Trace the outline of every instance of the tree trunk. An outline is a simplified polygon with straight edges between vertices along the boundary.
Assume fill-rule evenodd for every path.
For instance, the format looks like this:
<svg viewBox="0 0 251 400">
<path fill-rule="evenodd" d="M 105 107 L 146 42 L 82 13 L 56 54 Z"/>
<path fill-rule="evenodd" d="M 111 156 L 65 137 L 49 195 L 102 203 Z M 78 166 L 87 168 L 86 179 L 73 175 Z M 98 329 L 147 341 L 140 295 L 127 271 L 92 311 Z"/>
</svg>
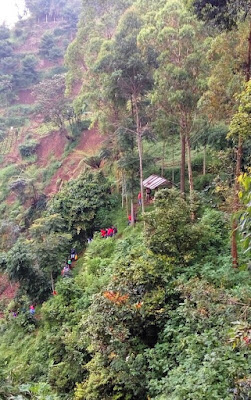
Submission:
<svg viewBox="0 0 251 400">
<path fill-rule="evenodd" d="M 122 192 L 121 190 L 122 194 L 121 193 L 122 197 L 122 203 L 121 206 L 123 210 L 124 207 L 124 196 L 125 192 L 124 188 L 125 190 L 124 185 L 124 175 L 122 171 Z"/>
<path fill-rule="evenodd" d="M 206 175 L 206 144 L 203 149 L 203 175 Z"/>
<path fill-rule="evenodd" d="M 190 196 L 192 200 L 192 198 L 194 189 L 193 180 L 192 167 L 191 150 L 190 137 L 188 133 L 187 132 L 186 137 L 187 152 L 188 158 L 187 162 L 188 166 L 189 184 L 190 192 Z"/>
<path fill-rule="evenodd" d="M 250 28 L 248 42 L 249 42 L 248 45 L 248 54 L 247 61 L 246 78 L 247 83 L 250 79 L 251 60 L 251 21 L 250 24 Z"/>
<path fill-rule="evenodd" d="M 134 213 L 134 207 L 133 198 L 133 194 L 131 197 L 131 226 L 134 226 L 135 222 Z"/>
<path fill-rule="evenodd" d="M 180 175 L 180 187 L 181 195 L 184 196 L 185 194 L 185 161 L 186 157 L 185 140 L 185 136 L 181 133 L 180 132 L 181 148 L 181 158 Z"/>
<path fill-rule="evenodd" d="M 236 165 L 235 177 L 234 190 L 234 197 L 233 212 L 235 213 L 238 211 L 239 207 L 239 198 L 238 194 L 239 190 L 239 181 L 238 179 L 241 173 L 242 148 L 243 145 L 241 136 L 239 134 L 238 150 L 237 148 Z M 233 268 L 237 268 L 238 266 L 238 258 L 237 237 L 237 230 L 238 226 L 235 216 L 232 223 L 232 235 L 231 246 L 232 264 Z"/>
<path fill-rule="evenodd" d="M 237 229 L 238 227 L 236 219 L 234 219 L 232 225 L 232 230 L 231 247 L 232 265 L 233 268 L 238 268 L 238 257 L 237 240 Z"/>
<path fill-rule="evenodd" d="M 138 106 L 136 97 L 135 99 L 134 97 L 134 107 L 136 119 L 137 139 L 138 149 L 140 168 L 140 182 L 141 198 L 141 202 L 142 214 L 144 214 L 144 197 L 143 178 L 143 155 L 142 136 L 140 123 Z"/>
<path fill-rule="evenodd" d="M 174 140 L 172 137 L 172 187 L 174 187 L 174 179 L 175 181 L 174 172 Z"/>
<path fill-rule="evenodd" d="M 166 146 L 166 142 L 167 141 L 163 140 L 163 144 L 162 155 L 162 161 L 161 174 L 162 178 L 164 175 L 164 170 L 165 154 Z"/>
<path fill-rule="evenodd" d="M 191 220 L 193 221 L 195 220 L 194 201 L 194 189 L 193 180 L 192 165 L 191 150 L 190 137 L 188 133 L 186 133 L 186 140 L 188 159 L 188 166 L 189 184 L 190 201 L 191 207 Z"/>
</svg>

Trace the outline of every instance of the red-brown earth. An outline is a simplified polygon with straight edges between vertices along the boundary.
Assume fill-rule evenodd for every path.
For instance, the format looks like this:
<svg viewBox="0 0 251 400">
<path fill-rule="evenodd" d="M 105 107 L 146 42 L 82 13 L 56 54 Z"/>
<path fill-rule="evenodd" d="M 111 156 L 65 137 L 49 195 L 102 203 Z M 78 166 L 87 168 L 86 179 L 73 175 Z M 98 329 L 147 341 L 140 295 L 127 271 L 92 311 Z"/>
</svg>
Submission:
<svg viewBox="0 0 251 400">
<path fill-rule="evenodd" d="M 10 283 L 7 276 L 5 274 L 1 274 L 3 275 L 0 275 L 0 304 L 6 307 L 10 301 L 14 298 L 17 292 L 18 288 L 19 287 L 17 283 Z M 0 313 L 0 318 L 2 318 L 4 314 L 1 310 Z"/>
<path fill-rule="evenodd" d="M 58 191 L 64 182 L 77 177 L 83 170 L 85 165 L 83 160 L 85 156 L 95 154 L 102 144 L 105 138 L 105 137 L 99 134 L 97 130 L 94 128 L 82 132 L 79 142 L 75 149 L 62 161 L 62 165 L 56 172 L 52 178 L 50 183 L 45 189 L 45 194 L 49 196 L 53 195 Z"/>
</svg>

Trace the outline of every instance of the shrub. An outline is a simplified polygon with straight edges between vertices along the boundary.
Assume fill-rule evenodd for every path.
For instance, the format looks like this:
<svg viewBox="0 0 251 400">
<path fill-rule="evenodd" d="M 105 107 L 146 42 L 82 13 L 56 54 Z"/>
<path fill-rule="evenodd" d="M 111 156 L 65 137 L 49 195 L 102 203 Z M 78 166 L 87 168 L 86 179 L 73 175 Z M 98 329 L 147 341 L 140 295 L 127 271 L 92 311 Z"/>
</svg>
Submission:
<svg viewBox="0 0 251 400">
<path fill-rule="evenodd" d="M 215 176 L 212 174 L 208 174 L 204 175 L 200 175 L 194 178 L 194 186 L 195 190 L 201 191 L 207 187 L 211 184 Z"/>
<path fill-rule="evenodd" d="M 19 151 L 21 155 L 22 158 L 26 158 L 32 156 L 33 156 L 36 151 L 38 145 L 37 141 L 33 140 L 29 140 L 24 143 L 20 145 L 19 146 Z"/>
</svg>

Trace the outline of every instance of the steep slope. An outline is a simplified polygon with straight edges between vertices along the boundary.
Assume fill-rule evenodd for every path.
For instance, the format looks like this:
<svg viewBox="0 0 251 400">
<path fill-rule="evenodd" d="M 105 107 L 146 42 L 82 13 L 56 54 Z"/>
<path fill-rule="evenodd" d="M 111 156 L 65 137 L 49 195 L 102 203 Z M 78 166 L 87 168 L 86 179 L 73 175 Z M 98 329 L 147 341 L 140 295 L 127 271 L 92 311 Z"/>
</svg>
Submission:
<svg viewBox="0 0 251 400">
<path fill-rule="evenodd" d="M 100 135 L 95 128 L 90 130 L 84 131 L 82 132 L 80 137 L 79 142 L 75 149 L 71 151 L 65 159 L 63 159 L 61 166 L 56 172 L 53 176 L 49 185 L 45 189 L 45 194 L 49 196 L 52 195 L 58 191 L 63 183 L 64 182 L 77 177 L 83 170 L 85 165 L 83 159 L 85 156 L 95 154 L 102 144 L 104 140 L 104 136 Z M 55 134 L 51 138 L 51 143 L 55 148 Z M 47 157 L 48 155 L 48 150 L 50 150 L 50 143 L 48 143 L 48 147 L 43 149 L 47 151 Z M 40 163 L 45 158 L 39 157 Z M 60 141 L 63 141 L 62 137 Z M 56 145 L 56 151 L 58 148 Z"/>
</svg>

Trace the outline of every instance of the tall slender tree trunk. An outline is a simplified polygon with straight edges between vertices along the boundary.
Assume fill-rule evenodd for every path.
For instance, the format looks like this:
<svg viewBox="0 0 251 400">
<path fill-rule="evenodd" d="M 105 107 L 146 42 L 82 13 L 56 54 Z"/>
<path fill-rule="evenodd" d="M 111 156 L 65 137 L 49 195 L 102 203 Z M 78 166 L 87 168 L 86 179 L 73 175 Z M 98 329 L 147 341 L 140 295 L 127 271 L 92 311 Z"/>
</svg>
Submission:
<svg viewBox="0 0 251 400">
<path fill-rule="evenodd" d="M 235 213 L 238 211 L 239 207 L 239 198 L 238 194 L 239 190 L 239 181 L 238 179 L 241 173 L 241 169 L 242 151 L 243 153 L 242 146 L 243 148 L 242 139 L 240 135 L 239 134 L 239 139 L 237 152 L 236 159 L 236 169 L 235 173 L 234 192 L 234 197 L 233 212 Z M 236 218 L 234 216 L 232 224 L 231 252 L 232 258 L 232 264 L 233 268 L 238 268 L 238 257 L 237 236 L 237 230 L 238 226 Z"/>
<path fill-rule="evenodd" d="M 184 196 L 185 194 L 185 171 L 186 153 L 186 148 L 185 137 L 181 131 L 180 135 L 181 145 L 181 156 L 180 175 L 180 187 L 181 195 Z"/>
<path fill-rule="evenodd" d="M 174 173 L 174 140 L 172 136 L 172 187 L 174 187 L 174 182 L 175 178 Z"/>
<path fill-rule="evenodd" d="M 121 206 L 123 210 L 124 207 L 124 192 L 125 194 L 124 185 L 124 175 L 122 171 L 122 186 L 121 195 L 122 197 L 121 202 Z"/>
<path fill-rule="evenodd" d="M 131 196 L 131 225 L 133 226 L 135 224 L 134 211 L 134 206 L 133 197 L 133 193 Z"/>
<path fill-rule="evenodd" d="M 250 23 L 249 33 L 248 44 L 248 54 L 247 61 L 246 78 L 247 83 L 250 79 L 251 62 L 251 20 Z"/>
<path fill-rule="evenodd" d="M 164 168 L 165 158 L 166 142 L 167 141 L 163 140 L 163 144 L 162 155 L 162 162 L 161 173 L 162 178 L 164 174 Z"/>
<path fill-rule="evenodd" d="M 186 133 L 186 141 L 187 149 L 188 161 L 187 159 L 188 169 L 189 181 L 190 195 L 192 199 L 194 189 L 193 180 L 192 167 L 191 150 L 190 137 L 188 133 Z"/>
<path fill-rule="evenodd" d="M 136 120 L 137 138 L 138 149 L 140 168 L 140 182 L 141 198 L 141 202 L 142 214 L 144 214 L 144 197 L 143 178 L 143 154 L 142 135 L 140 123 L 138 106 L 136 97 L 134 97 L 134 107 Z"/>
<path fill-rule="evenodd" d="M 194 188 L 193 179 L 192 166 L 191 149 L 190 138 L 189 133 L 186 133 L 186 140 L 187 150 L 188 160 L 187 162 L 188 166 L 189 184 L 190 199 L 191 209 L 191 220 L 194 221 L 195 219 L 194 204 Z"/>
</svg>

